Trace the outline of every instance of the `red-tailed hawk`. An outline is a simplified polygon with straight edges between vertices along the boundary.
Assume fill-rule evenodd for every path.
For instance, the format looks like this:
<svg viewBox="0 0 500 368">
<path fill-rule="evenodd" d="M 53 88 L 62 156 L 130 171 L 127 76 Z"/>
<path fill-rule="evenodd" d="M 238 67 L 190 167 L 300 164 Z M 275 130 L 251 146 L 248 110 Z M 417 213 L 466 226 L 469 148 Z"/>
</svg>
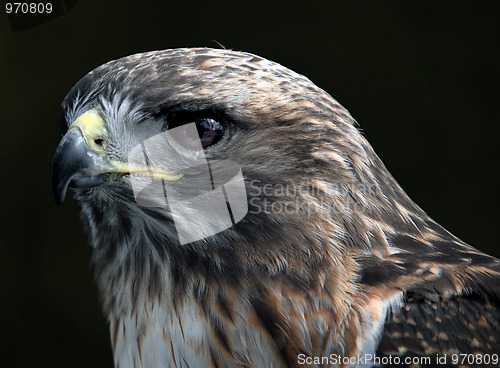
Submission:
<svg viewBox="0 0 500 368">
<path fill-rule="evenodd" d="M 79 80 L 62 104 L 69 128 L 55 152 L 52 169 L 53 189 L 56 202 L 61 203 L 69 186 L 80 205 L 93 250 L 93 262 L 105 312 L 109 320 L 116 367 L 290 367 L 447 366 L 498 366 L 500 347 L 500 261 L 462 242 L 434 221 L 407 196 L 357 129 L 354 119 L 337 101 L 306 78 L 278 64 L 248 53 L 200 48 L 159 51 L 129 56 L 100 66 Z"/>
</svg>

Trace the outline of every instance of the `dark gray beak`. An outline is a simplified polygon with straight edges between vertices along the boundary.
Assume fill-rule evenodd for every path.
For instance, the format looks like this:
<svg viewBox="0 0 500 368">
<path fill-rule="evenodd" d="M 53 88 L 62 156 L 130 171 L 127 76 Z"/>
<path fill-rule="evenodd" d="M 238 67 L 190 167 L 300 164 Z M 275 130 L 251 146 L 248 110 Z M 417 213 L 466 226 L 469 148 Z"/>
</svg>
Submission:
<svg viewBox="0 0 500 368">
<path fill-rule="evenodd" d="M 81 188 L 91 188 L 102 184 L 107 180 L 109 173 L 113 168 L 101 155 L 91 150 L 82 132 L 79 128 L 75 127 L 69 130 L 62 139 L 59 144 L 52 159 L 51 174 L 51 184 L 53 197 L 56 204 L 60 205 L 64 200 L 68 187 Z"/>
</svg>

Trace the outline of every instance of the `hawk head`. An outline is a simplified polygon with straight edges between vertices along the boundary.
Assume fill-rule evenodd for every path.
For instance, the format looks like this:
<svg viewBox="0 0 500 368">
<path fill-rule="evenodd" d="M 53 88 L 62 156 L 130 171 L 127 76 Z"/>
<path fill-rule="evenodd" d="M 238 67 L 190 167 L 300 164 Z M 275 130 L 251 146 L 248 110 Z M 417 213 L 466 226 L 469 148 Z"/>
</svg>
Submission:
<svg viewBox="0 0 500 368">
<path fill-rule="evenodd" d="M 359 131 L 347 110 L 310 80 L 280 65 L 248 53 L 199 48 L 161 51 L 139 54 L 106 63 L 86 75 L 72 89 L 62 103 L 69 129 L 57 148 L 52 165 L 52 181 L 55 200 L 61 204 L 69 187 L 80 205 L 94 251 L 93 259 L 106 313 L 110 321 L 116 363 L 141 361 L 150 363 L 187 361 L 193 366 L 204 366 L 207 362 L 229 366 L 296 366 L 299 353 L 308 356 L 337 354 L 347 357 L 376 351 L 389 310 L 397 311 L 415 300 L 424 303 L 447 301 L 470 292 L 488 303 L 499 296 L 500 288 L 488 284 L 499 279 L 499 262 L 460 241 L 436 223 L 405 194 Z M 411 350 L 406 347 L 396 350 L 401 356 Z M 182 327 L 190 323 L 194 333 Z"/>
<path fill-rule="evenodd" d="M 361 230 L 368 224 L 355 224 L 357 210 L 394 211 L 380 189 L 380 185 L 388 185 L 382 165 L 374 174 L 371 168 L 379 162 L 368 144 L 355 127 L 350 114 L 332 98 L 305 78 L 279 65 L 253 55 L 228 51 L 203 49 L 183 49 L 143 54 L 110 62 L 91 72 L 75 85 L 62 105 L 70 129 L 56 151 L 53 168 L 53 186 L 56 202 L 61 203 L 69 186 L 81 205 L 93 245 L 97 249 L 115 247 L 143 233 L 152 232 L 163 241 L 158 253 L 193 252 L 217 269 L 222 269 L 228 263 L 250 269 L 256 267 L 269 273 L 288 272 L 296 273 L 295 267 L 300 267 L 300 278 L 325 258 L 336 258 L 353 225 Z M 190 161 L 196 163 L 201 154 L 209 162 L 232 162 L 241 167 L 248 209 L 243 219 L 228 229 L 198 241 L 180 245 L 170 207 L 145 206 L 135 197 L 131 181 L 163 180 L 169 189 L 199 185 L 201 173 L 194 175 L 185 168 Z M 150 138 L 174 131 L 153 149 L 161 154 L 148 154 L 154 162 L 131 162 L 131 154 Z M 182 127 L 191 123 L 196 126 L 203 147 L 190 146 L 192 138 Z M 369 239 L 363 235 L 352 241 L 354 245 L 369 248 Z M 214 168 L 224 172 L 224 164 Z"/>
</svg>

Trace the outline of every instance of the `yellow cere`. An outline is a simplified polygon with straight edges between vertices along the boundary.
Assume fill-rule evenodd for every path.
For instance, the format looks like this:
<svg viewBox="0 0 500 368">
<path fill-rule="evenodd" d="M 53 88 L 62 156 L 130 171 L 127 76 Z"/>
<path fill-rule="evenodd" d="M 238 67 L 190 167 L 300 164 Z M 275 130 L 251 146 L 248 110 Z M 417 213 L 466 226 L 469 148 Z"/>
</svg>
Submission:
<svg viewBox="0 0 500 368">
<path fill-rule="evenodd" d="M 94 151 L 100 153 L 104 152 L 104 145 L 96 143 L 95 140 L 101 139 L 105 141 L 108 135 L 105 121 L 96 109 L 90 109 L 80 116 L 73 122 L 69 128 L 77 127 L 81 130 L 85 137 L 90 148 Z"/>
</svg>

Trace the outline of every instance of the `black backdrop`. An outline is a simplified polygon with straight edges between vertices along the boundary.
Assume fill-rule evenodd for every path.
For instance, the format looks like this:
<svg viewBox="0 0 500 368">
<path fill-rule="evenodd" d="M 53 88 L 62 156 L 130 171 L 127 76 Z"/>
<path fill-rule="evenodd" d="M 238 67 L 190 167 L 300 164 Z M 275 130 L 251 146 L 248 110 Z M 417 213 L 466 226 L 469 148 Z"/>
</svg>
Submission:
<svg viewBox="0 0 500 368">
<path fill-rule="evenodd" d="M 62 133 L 59 104 L 70 87 L 87 72 L 106 61 L 140 51 L 190 46 L 224 47 L 252 52 L 281 63 L 307 76 L 348 108 L 379 155 L 412 198 L 434 218 L 465 241 L 493 255 L 500 256 L 498 198 L 499 120 L 500 6 L 498 1 L 411 1 L 364 2 L 355 0 L 312 2 L 237 2 L 123 1 L 66 1 L 60 16 L 50 19 L 7 17 L 3 9 L 0 14 L 0 153 L 4 170 L 1 176 L 0 267 L 0 302 L 2 366 L 112 367 L 112 360 L 106 322 L 101 313 L 89 263 L 90 249 L 80 225 L 77 205 L 68 199 L 62 207 L 55 207 L 50 196 L 49 171 L 51 156 Z"/>
</svg>

